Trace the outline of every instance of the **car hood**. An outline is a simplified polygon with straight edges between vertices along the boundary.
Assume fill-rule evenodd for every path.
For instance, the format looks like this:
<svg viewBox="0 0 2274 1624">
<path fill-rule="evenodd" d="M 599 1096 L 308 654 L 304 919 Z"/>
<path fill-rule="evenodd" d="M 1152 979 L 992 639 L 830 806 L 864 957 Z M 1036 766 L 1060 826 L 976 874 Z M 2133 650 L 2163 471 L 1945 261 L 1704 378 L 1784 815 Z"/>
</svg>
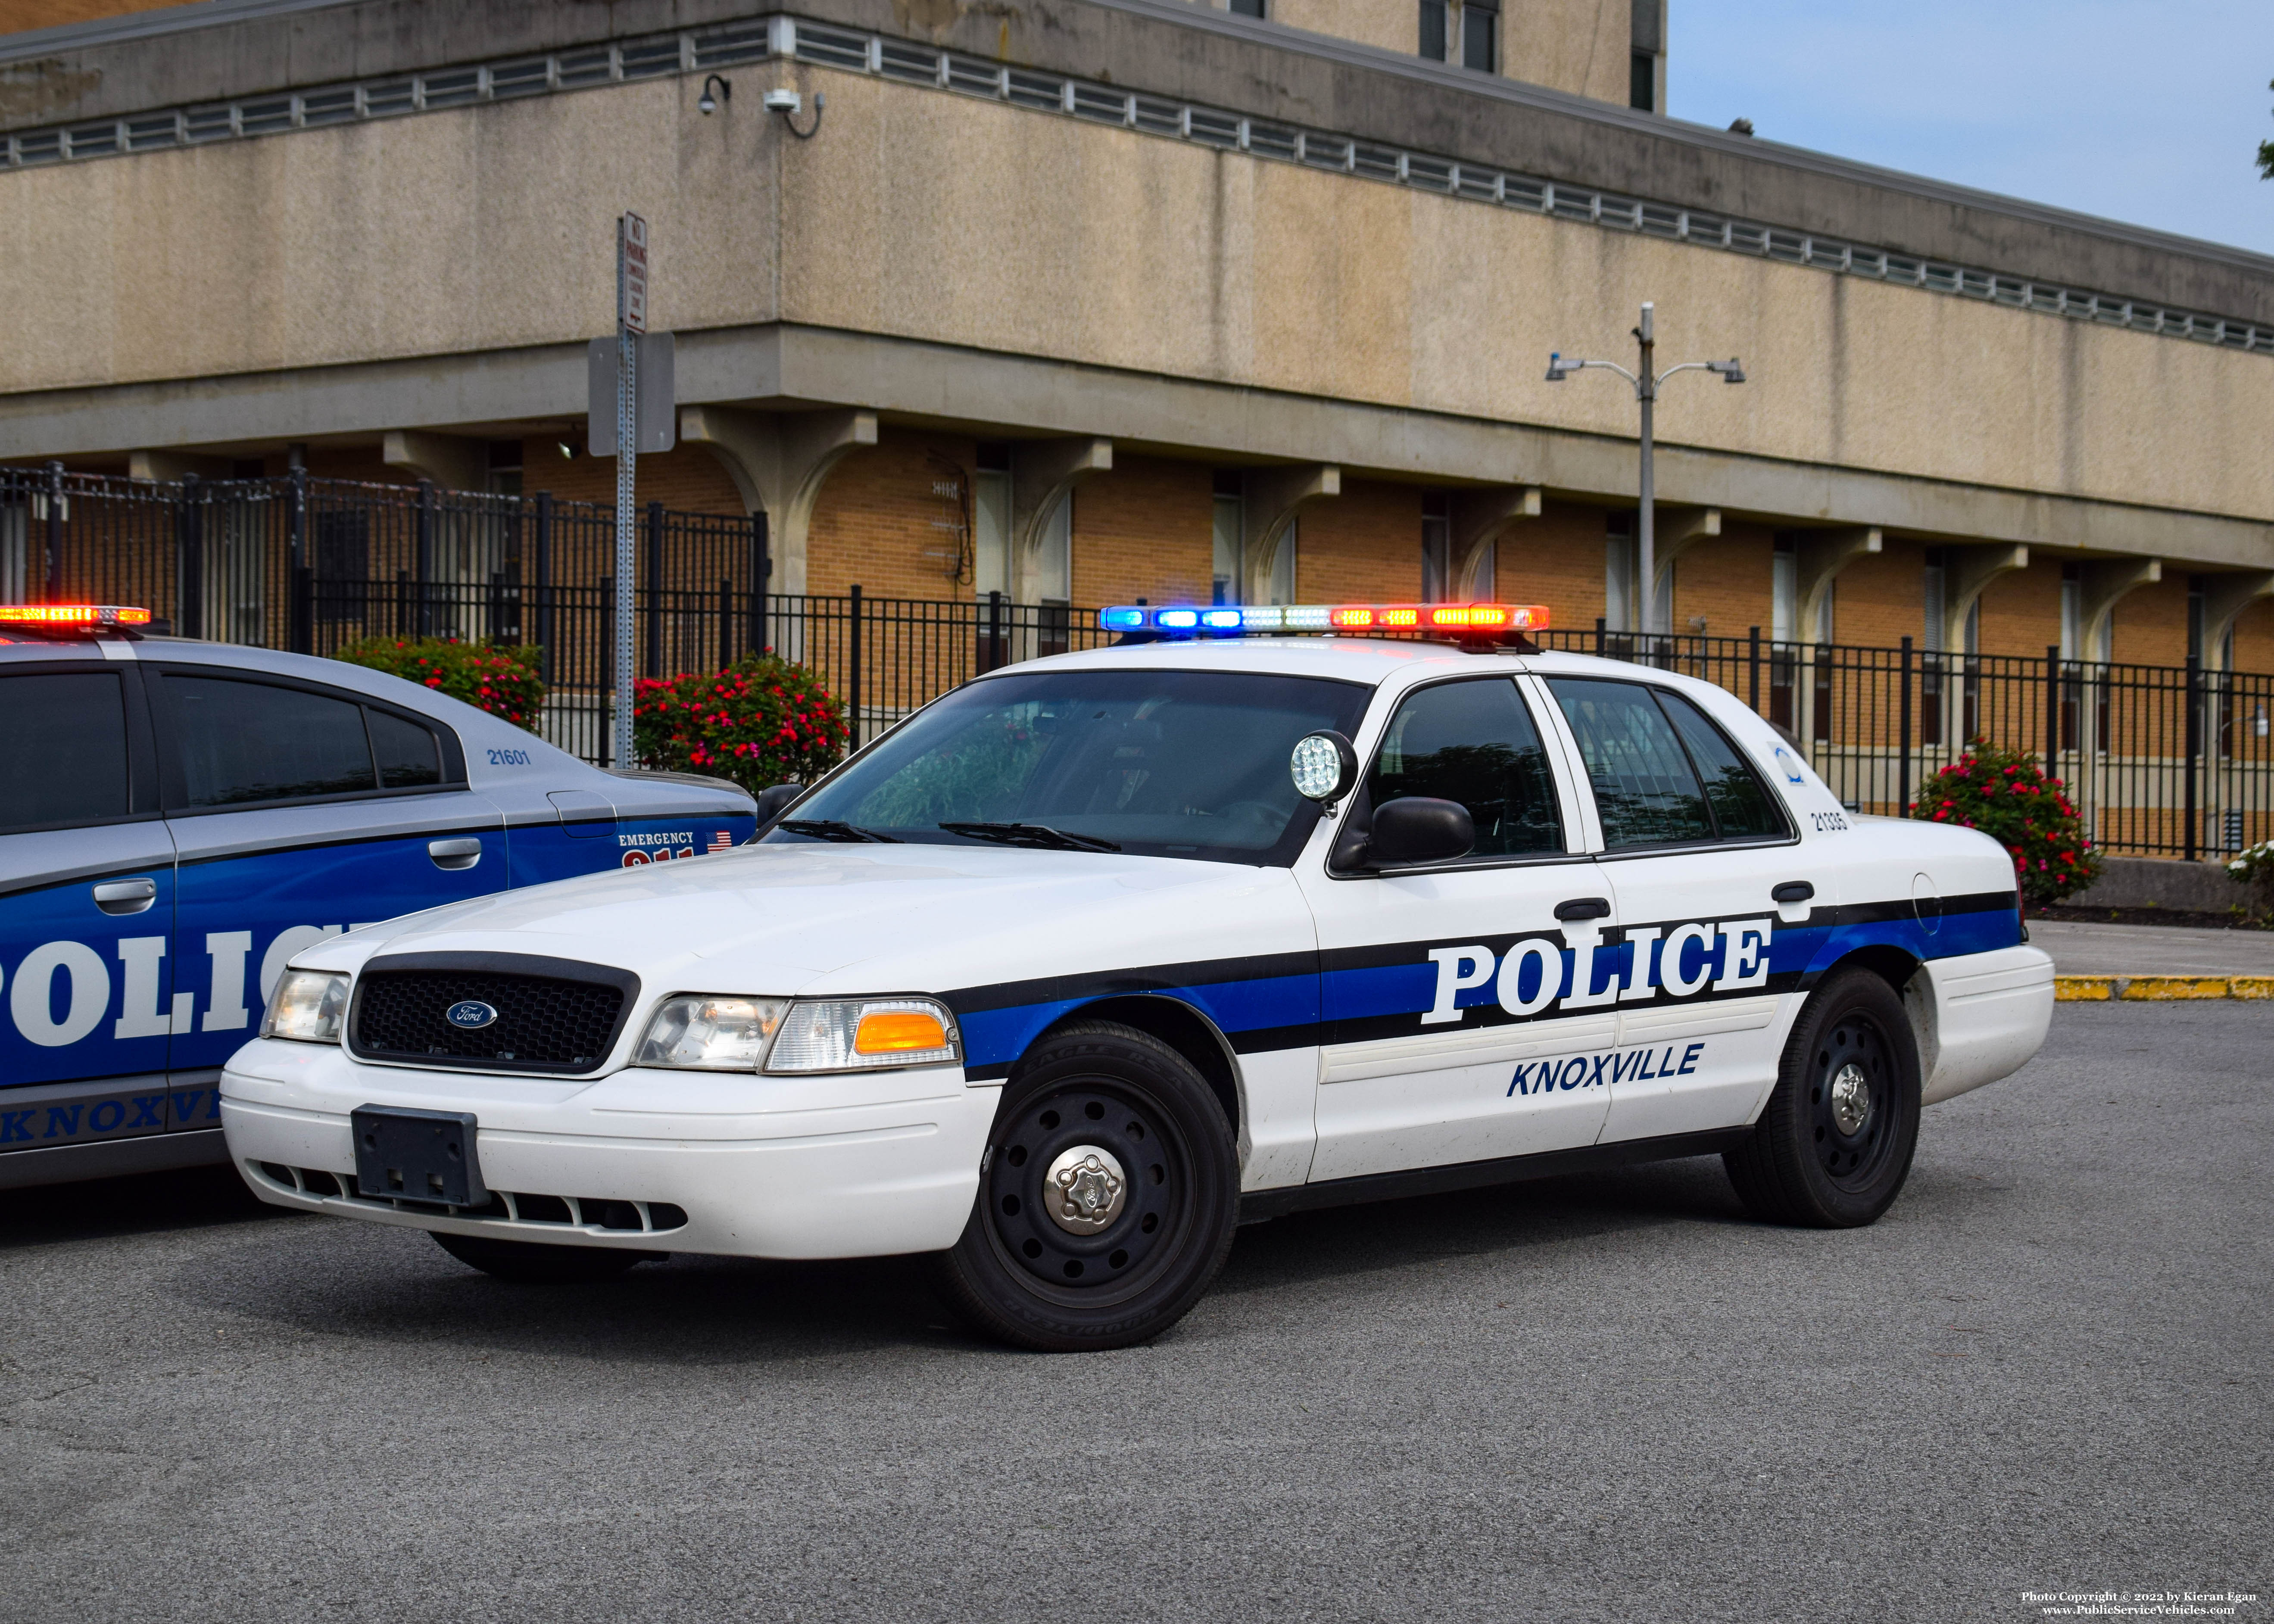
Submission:
<svg viewBox="0 0 2274 1624">
<path fill-rule="evenodd" d="M 373 957 L 428 952 L 511 953 L 570 959 L 633 971 L 650 987 L 768 994 L 938 989 L 1113 965 L 1181 960 L 1257 951 L 1249 929 L 1266 927 L 1270 951 L 1312 944 L 1306 915 L 1288 870 L 1190 861 L 974 846 L 755 844 L 734 852 L 525 888 L 403 917 L 335 937 L 294 958 L 302 967 L 353 970 Z M 1224 909 L 1250 929 L 1211 927 L 1207 921 Z M 1287 937 L 1299 919 L 1302 942 Z"/>
</svg>

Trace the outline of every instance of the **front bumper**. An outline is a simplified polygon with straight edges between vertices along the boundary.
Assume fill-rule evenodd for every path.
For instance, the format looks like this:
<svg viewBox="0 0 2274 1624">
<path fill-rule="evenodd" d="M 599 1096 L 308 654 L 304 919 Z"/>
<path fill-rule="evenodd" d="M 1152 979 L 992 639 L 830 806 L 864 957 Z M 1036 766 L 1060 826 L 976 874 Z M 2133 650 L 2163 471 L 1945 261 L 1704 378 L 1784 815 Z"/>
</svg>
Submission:
<svg viewBox="0 0 2274 1624">
<path fill-rule="evenodd" d="M 233 1056 L 222 1080 L 222 1122 L 232 1160 L 260 1199 L 276 1205 L 416 1228 L 529 1241 L 783 1259 L 839 1258 L 942 1250 L 954 1244 L 969 1217 L 1000 1083 L 970 1087 L 954 1066 L 797 1079 L 628 1069 L 590 1082 L 366 1065 L 330 1047 L 260 1040 Z M 477 1116 L 476 1155 L 485 1184 L 501 1197 L 486 1216 L 358 1194 L 350 1113 L 365 1104 L 471 1112 Z"/>
</svg>

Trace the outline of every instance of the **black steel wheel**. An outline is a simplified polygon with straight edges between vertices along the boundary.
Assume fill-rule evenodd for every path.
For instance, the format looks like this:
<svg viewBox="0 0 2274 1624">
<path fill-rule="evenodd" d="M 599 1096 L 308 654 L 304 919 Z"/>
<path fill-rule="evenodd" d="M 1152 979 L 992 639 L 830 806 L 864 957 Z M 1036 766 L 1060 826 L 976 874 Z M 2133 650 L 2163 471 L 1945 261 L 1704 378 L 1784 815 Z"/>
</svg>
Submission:
<svg viewBox="0 0 2274 1624">
<path fill-rule="evenodd" d="M 1230 1126 L 1214 1093 L 1185 1058 L 1151 1035 L 1114 1024 L 1085 1023 L 1061 1028 L 1035 1048 L 1006 1086 L 989 1142 L 974 1213 L 960 1240 L 939 1259 L 942 1294 L 967 1324 L 991 1336 L 1041 1350 L 1066 1351 L 1126 1346 L 1157 1335 L 1191 1309 L 1220 1268 L 1238 1222 L 1237 1167 Z"/>
<path fill-rule="evenodd" d="M 1921 1073 L 1915 1037 L 1899 997 L 1880 976 L 1861 968 L 1836 973 L 1811 993 L 1786 1045 L 1777 1087 L 1748 1142 L 1723 1157 L 1733 1183 L 1750 1212 L 1772 1221 L 1818 1227 L 1849 1227 L 1871 1223 L 1892 1204 L 1906 1180 L 1916 1147 L 1920 1109 Z"/>
<path fill-rule="evenodd" d="M 531 1243 L 430 1230 L 433 1239 L 455 1259 L 494 1277 L 520 1283 L 582 1283 L 615 1279 L 637 1263 L 666 1254 L 627 1249 Z"/>
</svg>

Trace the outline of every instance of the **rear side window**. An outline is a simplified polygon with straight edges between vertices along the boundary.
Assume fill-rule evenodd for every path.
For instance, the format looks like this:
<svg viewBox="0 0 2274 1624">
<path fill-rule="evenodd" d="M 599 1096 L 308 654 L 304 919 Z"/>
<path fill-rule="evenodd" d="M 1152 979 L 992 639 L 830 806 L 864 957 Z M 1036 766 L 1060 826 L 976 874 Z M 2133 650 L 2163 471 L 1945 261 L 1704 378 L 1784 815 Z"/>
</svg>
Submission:
<svg viewBox="0 0 2274 1624">
<path fill-rule="evenodd" d="M 1682 740 L 1704 785 L 1719 837 L 1727 839 L 1777 837 L 1788 833 L 1786 823 L 1760 778 L 1721 731 L 1687 698 L 1661 689 L 1655 695 Z"/>
<path fill-rule="evenodd" d="M 1368 782 L 1374 807 L 1401 797 L 1421 796 L 1457 801 L 1469 810 L 1476 832 L 1475 856 L 1562 853 L 1564 845 L 1554 785 L 1540 736 L 1515 684 L 1502 677 L 1438 684 L 1420 689 L 1404 700 L 1387 730 Z"/>
<path fill-rule="evenodd" d="M 381 788 L 398 789 L 437 786 L 443 781 L 439 741 L 428 728 L 394 714 L 375 710 L 365 710 Z"/>
<path fill-rule="evenodd" d="M 1550 679 L 1547 685 L 1571 726 L 1594 792 L 1608 849 L 1780 836 L 1788 832 L 1763 786 L 1722 734 L 1689 701 L 1641 684 L 1589 679 Z"/>
<path fill-rule="evenodd" d="M 115 673 L 19 673 L 0 678 L 0 831 L 102 821 L 130 813 L 127 731 L 121 678 Z"/>
</svg>

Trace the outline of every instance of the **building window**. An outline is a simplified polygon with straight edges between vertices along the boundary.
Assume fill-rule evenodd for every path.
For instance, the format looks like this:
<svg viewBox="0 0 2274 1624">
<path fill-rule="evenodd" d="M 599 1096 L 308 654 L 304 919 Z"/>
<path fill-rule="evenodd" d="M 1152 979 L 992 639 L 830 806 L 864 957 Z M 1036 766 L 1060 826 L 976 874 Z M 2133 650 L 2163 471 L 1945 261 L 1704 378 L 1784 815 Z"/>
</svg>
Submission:
<svg viewBox="0 0 2274 1624">
<path fill-rule="evenodd" d="M 1266 14 L 1264 0 L 1229 0 L 1228 9 L 1231 12 L 1261 19 Z"/>
<path fill-rule="evenodd" d="M 1451 548 L 1449 497 L 1442 492 L 1430 492 L 1424 495 L 1421 525 L 1421 601 L 1431 603 L 1447 601 L 1457 596 Z"/>
<path fill-rule="evenodd" d="M 1242 601 L 1245 543 L 1244 528 L 1244 479 L 1237 471 L 1221 471 L 1216 476 L 1213 521 L 1212 602 L 1217 605 L 1234 605 Z"/>
<path fill-rule="evenodd" d="M 1423 58 L 1440 62 L 1447 60 L 1449 34 L 1449 11 L 1447 0 L 1419 0 L 1418 54 Z"/>
<path fill-rule="evenodd" d="M 1605 628 L 1618 633 L 1635 629 L 1635 605 L 1636 545 L 1631 515 L 1621 513 L 1610 515 L 1607 525 L 1605 553 Z"/>
<path fill-rule="evenodd" d="M 1002 442 L 982 442 L 977 447 L 972 504 L 975 591 L 983 600 L 990 592 L 1000 592 L 1007 598 L 1013 593 L 1010 536 L 1012 485 L 1009 447 Z"/>
<path fill-rule="evenodd" d="M 1635 51 L 1630 56 L 1630 108 L 1648 112 L 1659 111 L 1656 106 L 1656 80 L 1657 57 L 1653 52 Z"/>
<path fill-rule="evenodd" d="M 1498 29 L 1498 0 L 1465 0 L 1460 10 L 1461 64 L 1468 69 L 1488 73 L 1497 71 Z"/>
</svg>

